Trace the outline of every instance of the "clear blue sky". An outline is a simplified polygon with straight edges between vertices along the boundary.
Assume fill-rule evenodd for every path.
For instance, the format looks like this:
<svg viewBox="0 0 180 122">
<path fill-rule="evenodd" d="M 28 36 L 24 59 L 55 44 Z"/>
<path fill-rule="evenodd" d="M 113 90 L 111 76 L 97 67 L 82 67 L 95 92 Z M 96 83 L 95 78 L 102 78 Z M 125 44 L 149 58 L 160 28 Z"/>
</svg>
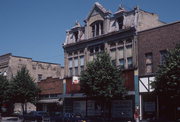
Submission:
<svg viewBox="0 0 180 122">
<path fill-rule="evenodd" d="M 43 61 L 47 62 L 58 63 L 64 66 L 64 56 L 63 52 L 62 45 L 65 39 L 65 31 L 71 28 L 74 24 L 76 20 L 79 20 L 83 25 L 83 21 L 86 17 L 91 9 L 93 5 L 96 1 L 102 4 L 105 8 L 115 12 L 122 0 L 0 0 L 0 55 L 11 52 L 14 55 L 33 58 L 33 60 Z M 158 14 L 161 20 L 168 23 L 180 20 L 180 0 L 123 0 L 123 4 L 127 9 L 131 9 L 138 5 L 141 9 Z"/>
</svg>

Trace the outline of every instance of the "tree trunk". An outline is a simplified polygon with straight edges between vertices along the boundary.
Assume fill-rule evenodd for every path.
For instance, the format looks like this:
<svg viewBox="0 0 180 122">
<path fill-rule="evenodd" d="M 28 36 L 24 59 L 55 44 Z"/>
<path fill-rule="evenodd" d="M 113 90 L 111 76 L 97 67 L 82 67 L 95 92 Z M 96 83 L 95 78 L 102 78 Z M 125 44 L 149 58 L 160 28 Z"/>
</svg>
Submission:
<svg viewBox="0 0 180 122">
<path fill-rule="evenodd" d="M 27 113 L 27 101 L 25 104 L 25 113 Z"/>
</svg>

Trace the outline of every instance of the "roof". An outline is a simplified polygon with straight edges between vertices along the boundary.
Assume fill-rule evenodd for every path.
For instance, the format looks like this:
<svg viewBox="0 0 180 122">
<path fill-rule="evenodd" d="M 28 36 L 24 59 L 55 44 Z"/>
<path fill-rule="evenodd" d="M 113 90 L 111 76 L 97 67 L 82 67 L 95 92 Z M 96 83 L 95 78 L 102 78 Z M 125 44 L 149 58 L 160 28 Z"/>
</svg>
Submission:
<svg viewBox="0 0 180 122">
<path fill-rule="evenodd" d="M 86 20 L 88 20 L 91 15 L 93 11 L 96 7 L 102 12 L 105 14 L 110 14 L 111 12 L 104 8 L 100 3 L 96 2 L 95 3 L 93 7 L 87 17 Z"/>
<path fill-rule="evenodd" d="M 169 26 L 180 23 L 180 21 L 178 21 L 171 23 L 162 25 L 152 28 L 140 31 L 137 33 L 140 33 L 153 30 L 160 28 L 162 28 L 168 26 Z"/>
</svg>

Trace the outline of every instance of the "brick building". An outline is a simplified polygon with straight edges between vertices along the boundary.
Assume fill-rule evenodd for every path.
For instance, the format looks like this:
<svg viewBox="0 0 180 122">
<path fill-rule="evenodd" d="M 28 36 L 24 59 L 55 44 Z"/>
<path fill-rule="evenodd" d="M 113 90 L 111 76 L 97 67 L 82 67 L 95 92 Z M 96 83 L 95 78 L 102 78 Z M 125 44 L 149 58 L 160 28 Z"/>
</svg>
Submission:
<svg viewBox="0 0 180 122">
<path fill-rule="evenodd" d="M 113 64 L 117 66 L 122 68 L 125 78 L 125 84 L 129 91 L 127 100 L 117 100 L 113 102 L 112 113 L 112 117 L 133 118 L 133 113 L 135 104 L 138 104 L 138 98 L 135 94 L 138 90 L 137 83 L 139 82 L 135 78 L 135 71 L 137 68 L 138 61 L 137 54 L 137 32 L 165 24 L 158 20 L 158 16 L 156 14 L 147 12 L 142 10 L 137 7 L 130 11 L 126 10 L 122 7 L 118 8 L 117 12 L 112 13 L 107 10 L 100 4 L 96 2 L 85 20 L 85 25 L 81 27 L 80 23 L 76 22 L 74 27 L 67 31 L 66 39 L 63 45 L 64 51 L 64 61 L 65 79 L 66 87 L 65 96 L 72 96 L 68 99 L 65 99 L 65 111 L 74 112 L 80 112 L 89 116 L 94 116 L 99 115 L 99 112 L 96 101 L 92 99 L 86 100 L 82 94 L 77 95 L 78 89 L 80 89 L 78 85 L 72 85 L 72 78 L 76 76 L 77 77 L 79 76 L 81 71 L 83 71 L 86 67 L 87 62 L 92 61 L 96 56 L 96 54 L 102 51 L 107 51 L 111 57 Z M 126 109 L 122 108 L 121 104 L 128 106 Z M 88 109 L 87 106 L 92 106 Z M 124 112 L 126 114 L 120 114 Z"/>
<path fill-rule="evenodd" d="M 150 83 L 156 80 L 155 79 L 154 77 L 159 65 L 161 65 L 164 61 L 164 55 L 166 55 L 167 50 L 173 49 L 178 44 L 180 44 L 180 21 L 168 24 L 150 29 L 138 32 L 138 62 L 139 78 L 139 82 L 140 102 L 140 112 L 141 118 L 152 118 L 157 116 L 162 117 L 162 116 L 169 117 L 173 116 L 174 112 L 175 111 L 171 109 L 174 107 L 166 108 L 170 105 L 166 105 L 158 104 L 157 97 L 151 93 L 153 90 L 151 87 Z M 168 101 L 168 99 L 164 99 L 163 102 Z"/>
<path fill-rule="evenodd" d="M 47 79 L 41 80 L 42 81 L 38 82 L 38 85 L 41 90 L 40 94 L 39 95 L 40 100 L 38 102 L 37 106 L 37 110 L 46 111 L 62 111 L 62 100 L 58 98 L 60 98 L 61 95 L 62 97 L 63 91 L 63 79 L 48 77 Z"/>
</svg>

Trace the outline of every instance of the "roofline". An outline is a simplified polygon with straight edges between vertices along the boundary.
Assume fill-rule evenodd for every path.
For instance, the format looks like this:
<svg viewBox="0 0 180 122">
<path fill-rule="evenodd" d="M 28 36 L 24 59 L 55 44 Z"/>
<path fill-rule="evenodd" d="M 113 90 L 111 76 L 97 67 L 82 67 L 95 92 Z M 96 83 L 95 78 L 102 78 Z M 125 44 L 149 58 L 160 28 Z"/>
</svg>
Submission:
<svg viewBox="0 0 180 122">
<path fill-rule="evenodd" d="M 124 33 L 128 31 L 132 31 L 136 28 L 132 27 L 130 28 L 124 29 L 119 31 L 115 31 L 105 34 L 95 37 L 87 39 L 81 40 L 79 42 L 67 44 L 62 46 L 64 47 L 62 48 L 65 48 L 77 45 L 78 44 L 86 43 L 92 41 L 97 40 L 95 39 L 99 39 L 110 36 L 121 33 Z"/>
<path fill-rule="evenodd" d="M 61 64 L 48 62 L 40 61 L 32 60 L 33 62 L 46 63 L 51 64 L 60 65 L 61 67 Z"/>
<path fill-rule="evenodd" d="M 176 21 L 171 23 L 163 25 L 162 25 L 152 28 L 140 31 L 137 33 L 140 33 L 144 32 L 149 31 L 160 28 L 172 25 L 179 23 L 180 23 L 180 21 Z"/>
<path fill-rule="evenodd" d="M 13 54 L 11 53 L 5 53 L 7 54 L 0 55 L 0 57 L 9 56 L 7 55 L 11 56 Z"/>
<path fill-rule="evenodd" d="M 31 59 L 32 61 L 32 58 L 20 56 L 10 55 L 13 57 L 22 58 Z"/>
<path fill-rule="evenodd" d="M 21 58 L 30 59 L 34 62 L 46 63 L 51 64 L 60 65 L 62 68 L 61 64 L 48 62 L 40 61 L 33 60 L 33 59 L 28 57 L 18 56 L 12 55 L 12 53 L 8 53 L 0 56 L 1 57 L 8 55 L 14 57 Z"/>
</svg>

